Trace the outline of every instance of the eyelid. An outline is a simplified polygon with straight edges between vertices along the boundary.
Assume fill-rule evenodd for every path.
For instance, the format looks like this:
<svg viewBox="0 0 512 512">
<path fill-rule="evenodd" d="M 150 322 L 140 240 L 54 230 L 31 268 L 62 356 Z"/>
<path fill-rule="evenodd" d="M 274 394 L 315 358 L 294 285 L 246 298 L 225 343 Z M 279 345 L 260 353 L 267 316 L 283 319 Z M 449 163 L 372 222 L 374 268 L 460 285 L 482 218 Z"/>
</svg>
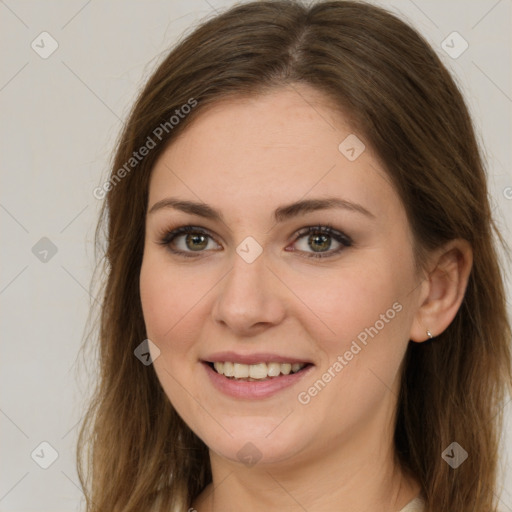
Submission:
<svg viewBox="0 0 512 512">
<path fill-rule="evenodd" d="M 348 247 L 352 246 L 353 242 L 350 236 L 341 231 L 336 229 L 330 224 L 311 225 L 307 226 L 296 231 L 290 238 L 290 243 L 295 243 L 306 236 L 313 234 L 325 234 L 333 238 L 342 246 L 338 249 L 315 253 L 293 249 L 291 252 L 306 253 L 304 257 L 308 258 L 312 257 L 317 259 L 333 257 Z M 186 257 L 201 257 L 203 253 L 210 252 L 205 250 L 196 252 L 192 251 L 184 251 L 171 249 L 170 244 L 177 238 L 184 235 L 192 233 L 206 235 L 218 245 L 222 245 L 217 242 L 216 237 L 208 229 L 193 225 L 188 224 L 171 229 L 163 229 L 158 235 L 158 244 L 165 246 L 174 254 Z"/>
<path fill-rule="evenodd" d="M 336 239 L 338 238 L 341 239 L 340 243 L 344 243 L 348 245 L 352 245 L 353 241 L 350 237 L 343 232 L 334 228 L 332 225 L 327 223 L 328 224 L 316 225 L 308 226 L 297 231 L 293 236 L 295 241 L 304 236 L 308 234 L 318 233 L 330 235 Z"/>
<path fill-rule="evenodd" d="M 331 224 L 324 224 L 322 225 L 318 225 L 308 226 L 298 231 L 294 234 L 293 240 L 295 243 L 306 236 L 314 234 L 325 234 L 329 236 L 339 243 L 341 247 L 337 249 L 333 249 L 323 252 L 306 252 L 298 250 L 297 253 L 304 253 L 306 258 L 325 259 L 329 259 L 336 256 L 347 248 L 353 246 L 353 239 L 343 232 L 334 228 Z M 292 252 L 296 252 L 295 248 Z"/>
<path fill-rule="evenodd" d="M 170 244 L 177 238 L 184 235 L 192 233 L 205 235 L 214 241 L 217 245 L 221 245 L 217 241 L 215 236 L 211 232 L 205 228 L 193 225 L 184 225 L 171 229 L 163 229 L 158 235 L 158 239 L 157 243 L 166 247 L 174 254 L 186 257 L 201 257 L 201 253 L 204 253 L 208 251 L 198 251 L 198 253 L 194 253 L 194 251 L 188 251 L 174 250 L 170 248 Z"/>
</svg>

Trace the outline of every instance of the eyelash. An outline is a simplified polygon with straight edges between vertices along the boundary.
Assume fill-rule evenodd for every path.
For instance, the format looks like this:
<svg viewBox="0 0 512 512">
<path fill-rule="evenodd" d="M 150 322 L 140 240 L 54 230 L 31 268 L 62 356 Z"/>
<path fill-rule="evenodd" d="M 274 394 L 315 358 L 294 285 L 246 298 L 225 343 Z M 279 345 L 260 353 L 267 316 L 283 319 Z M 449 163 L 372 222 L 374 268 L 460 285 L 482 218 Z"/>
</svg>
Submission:
<svg viewBox="0 0 512 512">
<path fill-rule="evenodd" d="M 334 229 L 331 225 L 308 226 L 297 232 L 293 243 L 308 235 L 315 234 L 321 234 L 328 235 L 341 244 L 341 248 L 322 253 L 309 253 L 304 257 L 313 258 L 328 258 L 337 254 L 347 247 L 352 246 L 353 242 L 351 238 L 339 231 Z M 165 246 L 174 254 L 189 258 L 200 257 L 199 254 L 195 255 L 188 252 L 171 249 L 170 244 L 179 236 L 185 234 L 197 234 L 204 235 L 211 238 L 215 241 L 208 231 L 191 225 L 187 225 L 168 231 L 164 231 L 158 242 L 161 245 Z"/>
</svg>

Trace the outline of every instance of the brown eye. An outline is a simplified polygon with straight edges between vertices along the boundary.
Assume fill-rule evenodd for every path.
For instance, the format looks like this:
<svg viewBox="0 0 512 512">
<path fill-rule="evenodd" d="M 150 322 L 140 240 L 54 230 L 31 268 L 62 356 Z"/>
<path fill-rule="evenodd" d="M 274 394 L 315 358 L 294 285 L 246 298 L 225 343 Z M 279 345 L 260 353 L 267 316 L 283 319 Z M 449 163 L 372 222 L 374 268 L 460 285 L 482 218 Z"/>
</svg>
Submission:
<svg viewBox="0 0 512 512">
<path fill-rule="evenodd" d="M 192 226 L 184 226 L 166 233 L 164 237 L 160 240 L 160 244 L 168 247 L 171 252 L 177 254 L 187 257 L 194 257 L 194 253 L 198 253 L 206 252 L 207 249 L 217 250 L 220 246 L 216 243 L 210 234 L 199 228 Z M 209 247 L 213 243 L 215 247 Z"/>
<path fill-rule="evenodd" d="M 315 251 L 324 251 L 329 249 L 331 244 L 330 235 L 320 234 L 321 235 L 314 234 L 316 235 L 311 235 L 308 239 L 308 243 L 309 247 Z"/>
<path fill-rule="evenodd" d="M 185 237 L 185 246 L 190 249 L 194 251 L 198 251 L 202 250 L 206 248 L 208 244 L 208 239 L 206 235 L 198 233 L 199 234 L 187 234 Z"/>
<path fill-rule="evenodd" d="M 320 258 L 328 257 L 337 254 L 347 247 L 351 246 L 353 242 L 350 238 L 341 232 L 335 230 L 330 226 L 310 226 L 299 232 L 295 244 L 300 240 L 302 246 L 297 249 L 301 252 L 307 253 L 306 256 Z M 333 240 L 339 246 L 332 250 L 328 250 L 332 247 Z"/>
</svg>

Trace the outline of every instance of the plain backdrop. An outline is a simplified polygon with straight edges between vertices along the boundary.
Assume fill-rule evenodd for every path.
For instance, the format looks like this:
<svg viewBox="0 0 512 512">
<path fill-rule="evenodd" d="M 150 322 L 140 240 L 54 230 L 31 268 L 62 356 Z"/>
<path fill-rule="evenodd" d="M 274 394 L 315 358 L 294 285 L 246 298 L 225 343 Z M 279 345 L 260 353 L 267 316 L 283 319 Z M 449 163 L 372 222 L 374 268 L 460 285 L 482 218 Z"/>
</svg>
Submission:
<svg viewBox="0 0 512 512">
<path fill-rule="evenodd" d="M 91 299 L 89 285 L 94 264 L 93 239 L 100 201 L 93 196 L 93 190 L 105 180 L 117 136 L 138 90 L 175 41 L 199 22 L 232 5 L 233 1 L 209 0 L 42 1 L 0 0 L 0 96 L 1 116 L 0 155 L 1 177 L 0 214 L 2 261 L 0 268 L 1 346 L 0 370 L 0 512 L 51 512 L 79 510 L 83 499 L 75 467 L 75 446 L 79 423 L 84 411 L 84 399 L 93 377 L 79 374 L 77 360 Z M 399 13 L 426 37 L 455 76 L 468 102 L 485 152 L 495 216 L 506 237 L 511 240 L 512 198 L 511 152 L 512 118 L 511 66 L 512 0 L 400 0 L 379 3 Z M 507 419 L 502 447 L 502 477 L 505 487 L 500 496 L 503 512 L 512 511 L 512 402 L 503 404 Z"/>
</svg>

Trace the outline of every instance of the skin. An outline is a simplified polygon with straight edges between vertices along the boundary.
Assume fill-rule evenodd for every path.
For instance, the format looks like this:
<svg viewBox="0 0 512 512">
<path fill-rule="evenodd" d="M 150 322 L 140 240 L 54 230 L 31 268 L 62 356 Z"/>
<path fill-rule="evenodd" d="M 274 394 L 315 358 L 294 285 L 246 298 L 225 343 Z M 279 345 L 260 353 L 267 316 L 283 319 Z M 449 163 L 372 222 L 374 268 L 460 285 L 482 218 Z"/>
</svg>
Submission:
<svg viewBox="0 0 512 512">
<path fill-rule="evenodd" d="M 152 170 L 147 211 L 160 200 L 170 197 L 207 203 L 222 212 L 224 223 L 166 207 L 147 214 L 145 246 L 140 277 L 141 300 L 148 336 L 161 350 L 153 365 L 166 394 L 182 418 L 210 449 L 213 481 L 191 505 L 200 512 L 223 511 L 335 511 L 361 512 L 371 510 L 398 511 L 420 493 L 420 484 L 393 464 L 393 427 L 401 366 L 408 343 L 428 340 L 426 329 L 437 335 L 449 325 L 461 304 L 471 265 L 471 250 L 466 242 L 456 239 L 431 255 L 429 273 L 418 275 L 414 268 L 412 235 L 403 205 L 369 144 L 356 161 L 349 161 L 337 147 L 354 130 L 321 94 L 308 87 L 295 85 L 252 97 L 226 100 L 204 111 L 163 153 Z M 267 352 L 288 355 L 311 361 L 315 366 L 307 378 L 267 399 L 252 400 L 231 398 L 220 393 L 211 384 L 200 360 L 215 352 L 226 350 L 242 353 Z M 308 390 L 366 328 L 374 325 L 397 301 L 403 307 L 308 404 L 299 403 L 298 394 Z M 303 199 L 328 197 L 338 197 L 365 207 L 374 217 L 340 208 L 313 211 L 276 223 L 271 214 L 277 207 Z M 352 238 L 353 245 L 332 254 L 341 245 L 329 236 L 325 250 L 333 255 L 322 259 L 306 257 L 323 249 L 307 245 L 315 235 L 295 236 L 301 228 L 328 224 Z M 189 258 L 174 254 L 160 242 L 166 231 L 185 225 L 203 228 L 213 235 L 201 253 L 183 235 L 175 240 L 173 247 L 198 256 Z M 237 254 L 236 248 L 249 235 L 257 241 L 264 252 L 250 264 Z M 262 456 L 254 466 L 245 465 L 236 454 L 250 441 Z"/>
</svg>

